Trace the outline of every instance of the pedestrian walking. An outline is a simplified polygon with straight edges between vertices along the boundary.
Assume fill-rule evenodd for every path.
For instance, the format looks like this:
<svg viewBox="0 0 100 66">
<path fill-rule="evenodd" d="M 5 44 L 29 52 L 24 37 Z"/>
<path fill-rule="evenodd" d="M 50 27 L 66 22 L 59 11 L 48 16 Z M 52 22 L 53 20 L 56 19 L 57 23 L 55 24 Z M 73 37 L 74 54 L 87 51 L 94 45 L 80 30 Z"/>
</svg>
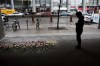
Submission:
<svg viewBox="0 0 100 66">
<path fill-rule="evenodd" d="M 78 19 L 78 22 L 76 24 L 76 37 L 78 44 L 76 47 L 78 49 L 82 48 L 81 47 L 81 35 L 83 31 L 84 21 L 84 17 L 81 12 L 77 12 L 76 15 Z"/>
<path fill-rule="evenodd" d="M 39 19 L 37 19 L 36 28 L 36 30 L 40 28 L 39 26 L 40 24 L 39 23 Z"/>
</svg>

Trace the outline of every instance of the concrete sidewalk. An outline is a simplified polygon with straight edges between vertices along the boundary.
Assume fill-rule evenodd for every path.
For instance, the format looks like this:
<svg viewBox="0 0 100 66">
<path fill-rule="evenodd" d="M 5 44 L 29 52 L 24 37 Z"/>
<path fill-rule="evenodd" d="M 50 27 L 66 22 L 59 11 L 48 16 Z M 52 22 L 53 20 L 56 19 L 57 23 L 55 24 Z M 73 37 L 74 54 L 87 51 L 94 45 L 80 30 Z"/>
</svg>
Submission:
<svg viewBox="0 0 100 66">
<path fill-rule="evenodd" d="M 21 29 L 15 32 L 11 29 L 13 28 L 8 28 L 9 29 L 5 30 L 5 33 L 6 37 L 21 37 L 28 36 L 26 37 L 31 36 L 41 36 L 56 35 L 75 35 L 75 23 L 77 22 L 77 18 L 75 17 L 73 18 L 73 22 L 69 22 L 69 17 L 60 17 L 60 22 L 59 27 L 64 27 L 66 28 L 61 30 L 47 29 L 50 27 L 55 27 L 56 29 L 57 25 L 57 17 L 55 17 L 53 18 L 53 22 L 52 23 L 48 21 L 50 21 L 50 18 L 42 17 L 41 18 L 40 25 L 40 29 L 38 30 L 36 30 L 36 20 L 35 23 L 32 23 L 31 18 L 24 18 L 20 19 L 22 18 L 18 19 L 20 23 Z M 84 33 L 82 34 L 99 34 L 100 32 L 100 30 L 98 28 L 98 24 L 89 24 L 91 25 L 85 24 L 84 29 Z M 28 23 L 29 27 L 29 30 L 27 30 L 26 21 L 25 23 L 26 19 L 30 20 L 29 21 L 29 25 Z M 13 22 L 13 18 L 9 20 L 10 27 L 11 27 L 11 26 Z"/>
<path fill-rule="evenodd" d="M 18 44 L 21 42 L 24 43 L 25 41 L 27 45 L 33 41 L 55 41 L 56 43 L 53 49 L 46 50 L 45 52 L 35 53 L 34 53 L 32 49 L 30 50 L 26 50 L 25 52 L 21 52 L 19 55 L 15 50 L 15 54 L 10 53 L 12 52 L 6 52 L 10 49 L 6 49 L 6 51 L 4 52 L 0 52 L 0 65 L 5 66 L 100 66 L 100 30 L 98 29 L 97 28 L 97 24 L 87 25 L 84 26 L 84 31 L 82 35 L 82 49 L 80 50 L 78 50 L 75 48 L 77 44 L 76 37 L 75 29 L 75 25 L 73 24 L 70 25 L 66 24 L 60 24 L 60 26 L 62 26 L 66 27 L 67 30 L 48 30 L 48 27 L 54 27 L 57 25 L 55 24 L 41 24 L 41 28 L 40 30 L 36 30 L 35 28 L 35 24 L 33 25 L 32 26 L 30 22 L 30 29 L 28 30 L 26 30 L 26 27 L 24 23 L 21 27 L 21 30 L 19 30 L 15 32 L 12 31 L 12 29 L 7 30 L 5 33 L 5 38 L 3 38 L 0 42 L 1 43 L 9 44 L 11 42 Z"/>
<path fill-rule="evenodd" d="M 76 34 L 75 31 L 75 25 L 69 25 L 71 24 L 68 25 L 64 24 L 60 24 L 60 27 L 64 27 L 66 28 L 61 30 L 51 29 L 47 29 L 50 27 L 55 27 L 56 29 L 56 24 L 42 24 L 40 25 L 40 29 L 38 30 L 36 30 L 35 24 L 30 26 L 29 27 L 28 31 L 27 28 L 24 24 L 21 26 L 21 29 L 14 32 L 11 27 L 10 29 L 5 31 L 5 36 L 8 37 L 21 37 L 28 36 L 26 37 L 31 36 L 42 36 L 55 35 L 75 35 Z M 85 25 L 84 28 L 83 34 L 100 34 L 100 29 L 96 28 L 99 26 L 96 24 L 92 24 L 94 25 Z"/>
<path fill-rule="evenodd" d="M 54 46 L 54 48 L 52 49 L 47 50 L 44 52 L 38 53 L 34 53 L 31 48 L 31 50 L 27 50 L 24 52 L 22 52 L 19 54 L 15 52 L 14 54 L 11 52 L 7 52 L 7 49 L 4 53 L 0 52 L 0 65 L 5 66 L 100 66 L 100 30 L 98 29 L 97 29 L 96 25 L 91 26 L 85 25 L 84 27 L 84 31 L 82 35 L 82 49 L 80 50 L 75 49 L 75 47 L 77 44 L 75 32 L 75 25 L 71 25 L 67 26 L 67 28 L 69 30 L 49 30 L 46 28 L 44 28 L 40 30 L 36 30 L 32 28 L 33 29 L 26 30 L 23 26 L 23 29 L 15 32 L 11 31 L 6 34 L 5 38 L 0 41 L 0 43 L 10 44 L 8 43 L 13 42 L 15 44 L 19 44 L 20 42 L 24 44 L 24 43 L 28 44 L 32 42 L 33 41 L 53 41 L 57 42 Z M 48 27 L 47 25 L 44 27 Z"/>
<path fill-rule="evenodd" d="M 25 52 L 21 52 L 23 53 L 19 55 L 17 54 L 13 54 L 9 55 L 8 51 L 6 54 L 5 52 L 1 53 L 0 54 L 0 65 L 5 66 L 100 66 L 100 33 L 99 35 L 97 34 L 92 35 L 94 34 L 90 35 L 82 35 L 82 49 L 80 50 L 75 49 L 75 47 L 77 44 L 76 40 L 74 35 L 63 35 L 57 36 L 59 35 L 55 36 L 36 36 L 32 37 L 34 36 L 26 37 L 5 37 L 5 38 L 1 40 L 1 42 L 5 42 L 9 43 L 10 41 L 13 42 L 24 42 L 41 41 L 55 41 L 57 42 L 54 47 L 54 49 L 50 49 L 44 52 L 40 53 L 33 53 L 31 49 L 28 53 L 29 54 L 25 54 Z M 27 49 L 26 51 L 28 51 Z"/>
</svg>

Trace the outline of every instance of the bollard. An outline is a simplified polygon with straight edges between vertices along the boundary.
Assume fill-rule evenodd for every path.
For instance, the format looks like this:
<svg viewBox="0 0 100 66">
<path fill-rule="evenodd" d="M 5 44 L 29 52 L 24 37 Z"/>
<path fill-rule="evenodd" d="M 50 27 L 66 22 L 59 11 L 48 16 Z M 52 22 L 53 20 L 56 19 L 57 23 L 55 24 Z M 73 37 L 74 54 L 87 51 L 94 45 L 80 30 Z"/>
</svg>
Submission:
<svg viewBox="0 0 100 66">
<path fill-rule="evenodd" d="M 32 21 L 34 24 L 34 17 L 35 13 L 36 12 L 32 13 Z"/>
<path fill-rule="evenodd" d="M 52 15 L 50 15 L 50 22 L 53 22 L 52 17 Z"/>
<path fill-rule="evenodd" d="M 28 18 L 26 21 L 27 27 L 27 31 L 28 29 Z"/>
<path fill-rule="evenodd" d="M 72 19 L 72 15 L 70 15 L 70 21 L 68 22 L 73 22 Z"/>
<path fill-rule="evenodd" d="M 34 24 L 34 14 L 32 17 L 32 21 Z"/>
<path fill-rule="evenodd" d="M 37 19 L 36 28 L 37 31 L 40 27 L 39 28 L 40 22 L 39 24 L 39 19 Z"/>
</svg>

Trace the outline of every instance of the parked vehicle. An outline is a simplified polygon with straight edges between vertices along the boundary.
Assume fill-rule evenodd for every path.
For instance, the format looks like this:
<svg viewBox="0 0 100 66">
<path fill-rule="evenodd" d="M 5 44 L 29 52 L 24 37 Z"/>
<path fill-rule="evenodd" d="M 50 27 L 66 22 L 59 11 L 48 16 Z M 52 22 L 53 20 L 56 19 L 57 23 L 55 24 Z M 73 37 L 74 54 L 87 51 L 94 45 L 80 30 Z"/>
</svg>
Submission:
<svg viewBox="0 0 100 66">
<path fill-rule="evenodd" d="M 24 15 L 28 15 L 30 14 L 25 12 Z"/>
<path fill-rule="evenodd" d="M 14 22 L 12 25 L 12 27 L 13 31 L 17 31 L 18 30 L 18 26 L 20 30 L 20 25 L 18 19 L 16 19 L 12 22 Z"/>
<path fill-rule="evenodd" d="M 59 14 L 62 16 L 70 16 L 70 12 L 63 12 Z"/>
<path fill-rule="evenodd" d="M 17 12 L 13 9 L 3 8 L 0 8 L 2 14 L 3 13 L 6 15 L 11 14 Z"/>
<path fill-rule="evenodd" d="M 86 12 L 82 12 L 83 15 L 88 15 L 88 13 Z"/>
<path fill-rule="evenodd" d="M 14 13 L 6 15 L 8 16 L 24 16 L 24 13 L 16 12 Z"/>
<path fill-rule="evenodd" d="M 8 28 L 9 28 L 9 23 L 5 22 L 3 22 L 3 26 L 5 30 Z"/>
<path fill-rule="evenodd" d="M 86 15 L 84 15 L 84 19 L 86 23 L 87 22 L 92 23 L 93 21 L 93 16 L 90 14 Z"/>
<path fill-rule="evenodd" d="M 51 16 L 53 14 L 50 12 L 39 12 L 41 13 L 37 13 L 36 15 L 47 16 Z"/>
<path fill-rule="evenodd" d="M 9 21 L 8 17 L 3 13 L 1 14 L 2 20 L 2 21 L 7 22 Z"/>
<path fill-rule="evenodd" d="M 36 15 L 41 15 L 41 13 L 36 13 Z"/>
</svg>

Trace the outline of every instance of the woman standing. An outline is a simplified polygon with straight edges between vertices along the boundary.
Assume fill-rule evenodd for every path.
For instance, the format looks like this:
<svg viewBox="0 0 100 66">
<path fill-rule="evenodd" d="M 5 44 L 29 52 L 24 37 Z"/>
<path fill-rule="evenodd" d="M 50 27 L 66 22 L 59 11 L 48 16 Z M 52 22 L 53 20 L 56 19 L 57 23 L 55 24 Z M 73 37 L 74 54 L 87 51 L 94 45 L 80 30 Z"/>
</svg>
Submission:
<svg viewBox="0 0 100 66">
<path fill-rule="evenodd" d="M 78 44 L 76 47 L 77 49 L 81 48 L 81 35 L 83 31 L 84 21 L 84 17 L 81 12 L 77 12 L 76 15 L 78 19 L 78 22 L 76 24 L 76 37 Z"/>
</svg>

